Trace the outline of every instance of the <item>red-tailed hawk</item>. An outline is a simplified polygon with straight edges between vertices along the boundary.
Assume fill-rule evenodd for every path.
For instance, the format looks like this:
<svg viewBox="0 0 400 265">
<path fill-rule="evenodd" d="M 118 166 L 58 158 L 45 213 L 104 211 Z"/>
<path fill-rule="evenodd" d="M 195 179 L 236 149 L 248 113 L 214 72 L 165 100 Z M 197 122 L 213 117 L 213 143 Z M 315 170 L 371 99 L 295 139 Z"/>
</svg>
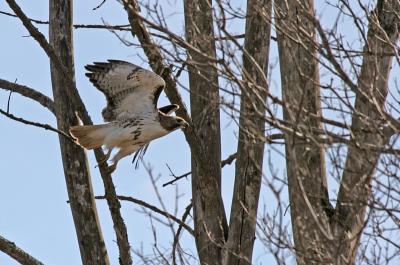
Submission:
<svg viewBox="0 0 400 265">
<path fill-rule="evenodd" d="M 111 153 L 114 148 L 119 148 L 118 152 L 112 158 L 113 165 L 110 166 L 110 171 L 114 171 L 119 160 L 126 156 L 138 151 L 142 148 L 145 149 L 150 141 L 163 136 L 175 130 L 187 127 L 188 123 L 180 117 L 170 116 L 170 114 L 178 109 L 178 105 L 170 105 L 157 109 L 157 102 L 160 94 L 165 86 L 164 80 L 158 75 L 133 64 L 124 61 L 108 60 L 108 62 L 96 62 L 92 65 L 87 65 L 85 68 L 89 71 L 86 75 L 94 85 L 98 89 L 105 94 L 107 101 L 107 106 L 103 109 L 102 113 L 104 120 L 109 123 L 97 125 L 74 126 L 70 128 L 70 133 L 76 140 L 78 144 L 87 149 L 92 149 L 104 146 L 108 150 L 105 161 L 109 159 Z"/>
</svg>

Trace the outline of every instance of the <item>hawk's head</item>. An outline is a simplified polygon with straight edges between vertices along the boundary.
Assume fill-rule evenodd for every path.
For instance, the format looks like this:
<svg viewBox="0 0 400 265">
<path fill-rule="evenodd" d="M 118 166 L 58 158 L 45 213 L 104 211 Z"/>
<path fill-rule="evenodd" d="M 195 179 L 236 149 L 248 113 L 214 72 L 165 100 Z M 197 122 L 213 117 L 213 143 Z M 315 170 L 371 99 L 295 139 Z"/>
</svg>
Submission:
<svg viewBox="0 0 400 265">
<path fill-rule="evenodd" d="M 174 130 L 188 127 L 189 125 L 185 120 L 180 117 L 163 115 L 160 115 L 160 123 L 164 129 L 168 131 L 172 131 Z"/>
</svg>

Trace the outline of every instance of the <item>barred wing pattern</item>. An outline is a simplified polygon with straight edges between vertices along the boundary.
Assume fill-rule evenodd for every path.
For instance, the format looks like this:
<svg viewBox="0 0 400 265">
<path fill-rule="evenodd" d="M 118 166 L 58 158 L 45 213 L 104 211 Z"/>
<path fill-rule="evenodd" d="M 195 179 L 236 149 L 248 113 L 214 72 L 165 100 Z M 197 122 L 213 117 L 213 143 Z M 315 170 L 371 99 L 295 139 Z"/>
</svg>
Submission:
<svg viewBox="0 0 400 265">
<path fill-rule="evenodd" d="M 112 121 L 150 113 L 157 113 L 157 101 L 161 92 L 165 86 L 164 80 L 158 75 L 150 71 L 144 69 L 138 66 L 124 61 L 112 60 L 108 60 L 108 62 L 96 62 L 92 65 L 87 65 L 85 68 L 89 71 L 86 75 L 94 85 L 98 89 L 105 94 L 107 101 L 107 105 L 102 112 L 104 120 L 109 122 Z"/>
</svg>

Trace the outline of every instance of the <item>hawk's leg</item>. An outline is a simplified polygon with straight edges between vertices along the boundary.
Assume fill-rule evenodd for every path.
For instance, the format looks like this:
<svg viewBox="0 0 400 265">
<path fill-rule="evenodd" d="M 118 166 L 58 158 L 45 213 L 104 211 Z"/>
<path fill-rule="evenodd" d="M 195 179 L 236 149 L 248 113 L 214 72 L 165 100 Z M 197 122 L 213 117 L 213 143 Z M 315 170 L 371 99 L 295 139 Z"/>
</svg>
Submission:
<svg viewBox="0 0 400 265">
<path fill-rule="evenodd" d="M 111 165 L 109 166 L 109 170 L 110 173 L 114 171 L 118 162 L 123 158 L 133 153 L 138 150 L 141 146 L 135 145 L 129 145 L 131 146 L 124 147 L 120 149 L 117 153 L 112 159 L 113 165 Z M 110 172 L 110 169 L 111 170 L 113 171 Z"/>
</svg>

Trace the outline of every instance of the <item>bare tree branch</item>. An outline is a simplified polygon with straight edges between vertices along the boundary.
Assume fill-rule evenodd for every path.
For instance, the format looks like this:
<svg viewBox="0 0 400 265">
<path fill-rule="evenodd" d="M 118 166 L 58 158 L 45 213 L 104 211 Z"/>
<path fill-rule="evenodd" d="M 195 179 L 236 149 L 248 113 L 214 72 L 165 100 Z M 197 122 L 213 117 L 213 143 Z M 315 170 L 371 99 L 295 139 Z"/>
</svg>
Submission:
<svg viewBox="0 0 400 265">
<path fill-rule="evenodd" d="M 37 102 L 48 109 L 49 110 L 54 114 L 55 114 L 54 105 L 54 103 L 52 99 L 32 88 L 26 86 L 0 79 L 0 88 L 14 92 L 31 99 Z"/>
<path fill-rule="evenodd" d="M 179 176 L 176 176 L 172 171 L 168 165 L 167 166 L 171 174 L 174 178 L 170 181 L 167 182 L 163 184 L 163 187 L 173 184 L 183 178 L 184 178 L 188 177 L 191 173 L 192 172 L 188 172 Z M 230 165 L 236 158 L 236 153 L 229 155 L 225 160 L 222 160 L 221 163 L 221 168 L 222 168 L 227 165 Z"/>
<path fill-rule="evenodd" d="M 102 0 L 102 1 L 99 5 L 92 9 L 92 10 L 96 10 L 100 8 L 106 1 L 107 0 Z"/>
<path fill-rule="evenodd" d="M 3 109 L 0 109 L 0 113 L 5 116 L 11 119 L 22 123 L 28 125 L 30 125 L 48 130 L 55 132 L 71 141 L 71 142 L 75 143 L 75 140 L 68 134 L 60 130 L 56 129 L 50 125 L 48 124 L 44 124 L 36 122 L 34 122 L 18 117 L 17 117 L 12 114 L 2 110 Z"/>
<path fill-rule="evenodd" d="M 192 235 L 194 236 L 194 232 L 193 229 L 183 222 L 183 221 L 169 213 L 158 208 L 157 207 L 138 199 L 132 197 L 119 195 L 116 197 L 120 200 L 124 201 L 128 201 L 142 206 L 161 215 L 162 215 L 167 218 L 170 219 L 180 225 Z M 95 196 L 96 199 L 105 199 L 105 196 Z"/>
<path fill-rule="evenodd" d="M 180 224 L 174 237 L 172 251 L 172 260 L 173 265 L 177 264 L 176 263 L 176 250 L 179 244 L 179 239 L 183 226 Z M 193 205 L 192 206 L 192 201 L 185 209 L 185 211 L 181 219 L 184 224 L 186 220 L 189 215 Z"/>
<path fill-rule="evenodd" d="M 75 85 L 71 79 L 71 74 L 68 69 L 64 66 L 54 50 L 48 42 L 45 37 L 37 28 L 33 26 L 29 19 L 17 4 L 14 0 L 6 0 L 10 7 L 18 17 L 31 35 L 38 43 L 43 49 L 49 57 L 54 64 L 58 71 L 60 71 L 64 77 L 63 78 L 71 87 L 75 87 Z"/>
<path fill-rule="evenodd" d="M 91 24 L 74 24 L 73 27 L 75 29 L 108 29 L 106 30 L 112 29 L 118 31 L 131 31 L 130 26 L 129 24 L 121 25 L 109 25 Z M 28 20 L 37 24 L 47 25 L 50 23 L 47 21 L 40 20 L 28 18 Z M 2 11 L 0 11 L 0 14 L 6 15 L 7 16 L 19 18 L 18 17 L 17 15 Z"/>
<path fill-rule="evenodd" d="M 259 139 L 264 139 L 265 123 L 265 103 L 267 99 L 268 89 L 267 76 L 269 60 L 269 52 L 271 29 L 272 0 L 247 0 L 245 38 L 243 48 L 243 60 L 242 79 L 246 82 L 241 89 L 238 145 L 235 172 L 234 195 L 232 199 L 232 205 L 230 217 L 228 238 L 224 249 L 223 264 L 227 265 L 232 264 L 241 265 L 251 265 L 256 227 L 257 213 L 263 173 L 264 148 L 265 142 Z"/>
<path fill-rule="evenodd" d="M 43 265 L 43 263 L 39 261 L 35 258 L 30 255 L 20 248 L 14 243 L 8 240 L 1 236 L 0 237 L 0 251 L 1 251 L 8 255 L 17 261 L 21 264 L 26 265 Z"/>
<path fill-rule="evenodd" d="M 87 112 L 79 96 L 73 79 L 73 75 L 63 64 L 53 48 L 46 39 L 44 35 L 35 27 L 34 27 L 29 19 L 17 4 L 14 0 L 6 0 L 10 7 L 18 17 L 21 21 L 30 34 L 38 43 L 47 54 L 51 62 L 60 74 L 61 78 L 65 81 L 67 86 L 70 88 L 70 92 L 73 96 L 70 98 L 75 102 L 75 106 L 80 113 L 85 116 L 88 116 Z"/>
</svg>

